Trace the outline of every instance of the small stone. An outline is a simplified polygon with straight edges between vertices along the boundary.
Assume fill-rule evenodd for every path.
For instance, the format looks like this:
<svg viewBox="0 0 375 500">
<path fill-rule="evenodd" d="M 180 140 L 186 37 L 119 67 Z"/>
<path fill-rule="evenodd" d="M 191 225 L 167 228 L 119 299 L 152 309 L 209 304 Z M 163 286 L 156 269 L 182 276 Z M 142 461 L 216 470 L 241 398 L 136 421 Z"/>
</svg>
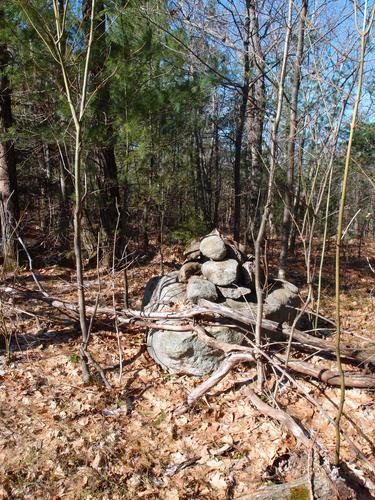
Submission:
<svg viewBox="0 0 375 500">
<path fill-rule="evenodd" d="M 197 276 L 192 276 L 189 280 L 187 286 L 187 298 L 194 303 L 197 303 L 199 299 L 204 299 L 213 302 L 217 301 L 218 297 L 217 291 L 215 285 L 209 281 L 201 277 Z"/>
<path fill-rule="evenodd" d="M 299 311 L 297 309 L 301 307 L 301 300 L 298 294 L 298 288 L 293 284 L 283 280 L 275 280 L 272 285 L 274 289 L 268 294 L 265 300 L 265 303 L 268 307 L 268 311 L 266 318 L 279 323 L 287 322 L 291 324 Z"/>
<path fill-rule="evenodd" d="M 198 259 L 200 258 L 200 239 L 195 239 L 188 245 L 183 253 L 183 254 L 186 258 L 187 261 Z"/>
<path fill-rule="evenodd" d="M 236 281 L 238 273 L 238 262 L 232 258 L 227 260 L 218 262 L 214 261 L 210 261 L 206 262 L 202 265 L 202 273 L 205 278 L 210 281 L 216 285 L 221 286 L 228 286 L 232 284 Z"/>
<path fill-rule="evenodd" d="M 240 299 L 249 295 L 253 292 L 252 291 L 251 289 L 246 287 L 236 287 L 232 288 L 224 287 L 218 287 L 218 288 L 221 293 L 225 298 L 236 299 Z"/>
<path fill-rule="evenodd" d="M 178 280 L 180 283 L 184 283 L 188 282 L 189 278 L 194 275 L 200 274 L 201 270 L 201 264 L 197 262 L 188 262 L 184 264 L 183 264 L 179 272 L 178 276 Z"/>
<path fill-rule="evenodd" d="M 200 244 L 200 251 L 204 256 L 209 258 L 215 261 L 221 261 L 225 259 L 227 251 L 226 246 L 223 240 L 220 236 L 214 235 L 210 235 L 203 238 Z"/>
</svg>

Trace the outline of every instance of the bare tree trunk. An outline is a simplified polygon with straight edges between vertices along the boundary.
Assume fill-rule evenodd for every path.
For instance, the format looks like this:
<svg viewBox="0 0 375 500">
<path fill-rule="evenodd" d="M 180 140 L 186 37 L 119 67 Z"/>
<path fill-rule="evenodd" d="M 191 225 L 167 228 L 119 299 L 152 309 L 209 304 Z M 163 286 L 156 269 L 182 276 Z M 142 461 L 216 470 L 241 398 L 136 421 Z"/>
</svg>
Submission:
<svg viewBox="0 0 375 500">
<path fill-rule="evenodd" d="M 59 174 L 60 188 L 59 205 L 58 228 L 58 241 L 60 250 L 66 250 L 68 247 L 70 223 L 69 196 L 71 184 L 69 181 L 69 165 L 67 156 L 58 143 L 57 145 L 59 152 Z"/>
<path fill-rule="evenodd" d="M 235 143 L 235 153 L 233 175 L 234 173 L 234 202 L 233 225 L 233 236 L 235 240 L 239 241 L 241 228 L 241 163 L 243 136 L 246 119 L 246 115 L 248 103 L 249 91 L 249 77 L 250 70 L 249 47 L 250 26 L 249 13 L 249 8 L 247 4 L 247 12 L 245 30 L 243 45 L 243 82 L 241 96 L 241 100 L 239 112 L 239 118 L 236 132 Z"/>
<path fill-rule="evenodd" d="M 113 145 L 104 145 L 101 147 L 96 147 L 94 153 L 98 167 L 99 172 L 97 178 L 99 190 L 99 210 L 101 227 L 103 236 L 102 241 L 103 253 L 102 255 L 103 265 L 108 268 L 112 265 L 113 250 L 113 246 L 116 245 L 117 255 L 121 249 L 117 244 L 120 242 L 114 242 L 116 221 L 118 217 L 117 208 L 120 207 L 120 196 L 117 177 L 117 167 L 115 157 L 114 149 Z"/>
<path fill-rule="evenodd" d="M 97 180 L 99 191 L 99 210 L 102 233 L 102 262 L 105 267 L 110 267 L 112 263 L 114 244 L 119 256 L 121 249 L 120 241 L 114 242 L 116 223 L 118 216 L 118 209 L 122 214 L 120 196 L 118 184 L 117 168 L 113 140 L 114 133 L 110 117 L 111 99 L 109 85 L 109 80 L 98 86 L 93 106 L 94 110 L 92 123 L 95 145 L 89 154 L 98 170 Z M 91 72 L 91 76 L 94 82 L 97 77 L 103 78 L 103 73 L 106 49 L 106 18 L 104 0 L 99 0 L 97 4 L 97 14 L 94 28 L 96 40 L 93 56 L 94 63 Z M 91 11 L 91 0 L 83 0 L 84 19 L 89 20 Z M 123 226 L 120 221 L 120 233 Z"/>
<path fill-rule="evenodd" d="M 236 241 L 239 241 L 241 228 L 241 163 L 242 151 L 243 135 L 246 118 L 246 112 L 249 89 L 248 81 L 243 84 L 242 93 L 239 115 L 239 121 L 237 126 L 235 142 L 235 150 L 234 167 L 233 171 L 234 175 L 234 202 L 233 225 L 233 236 Z"/>
<path fill-rule="evenodd" d="M 289 251 L 293 256 L 296 251 L 297 228 L 296 225 L 299 220 L 301 209 L 301 198 L 302 176 L 302 169 L 304 153 L 305 139 L 305 134 L 303 134 L 300 140 L 297 165 L 298 171 L 298 181 L 295 196 L 293 210 L 294 218 L 294 222 L 295 222 L 292 226 L 290 233 Z"/>
<path fill-rule="evenodd" d="M 265 67 L 264 56 L 260 41 L 259 31 L 258 12 L 257 0 L 247 0 L 250 26 L 250 35 L 251 47 L 254 54 L 253 64 L 254 78 L 251 88 L 251 92 L 252 98 L 249 102 L 249 126 L 248 139 L 251 153 L 250 208 L 250 220 L 251 232 L 253 232 L 256 225 L 256 207 L 259 206 L 259 192 L 261 181 L 261 174 L 263 165 L 262 152 L 262 143 L 265 109 L 265 86 L 264 75 Z"/>
<path fill-rule="evenodd" d="M 291 22 L 292 0 L 289 0 L 288 15 L 288 20 L 285 37 L 282 63 L 280 71 L 279 83 L 276 114 L 274 119 L 271 136 L 271 153 L 266 202 L 262 216 L 260 226 L 255 244 L 255 274 L 257 305 L 257 313 L 255 333 L 255 340 L 258 347 L 262 345 L 262 327 L 263 305 L 263 289 L 261 279 L 261 253 L 267 224 L 273 203 L 274 191 L 274 182 L 276 171 L 277 140 L 282 108 L 284 92 L 284 86 L 291 31 Z M 257 378 L 258 390 L 262 391 L 264 378 L 262 361 L 257 353 Z"/>
<path fill-rule="evenodd" d="M 40 145 L 40 155 L 38 158 L 40 167 L 43 174 L 39 180 L 40 184 L 40 227 L 44 234 L 48 234 L 51 228 L 51 209 L 52 211 L 51 202 L 51 171 L 50 150 L 49 145 L 42 142 Z"/>
<path fill-rule="evenodd" d="M 221 191 L 221 173 L 220 168 L 219 145 L 219 129 L 217 121 L 215 121 L 214 136 L 214 159 L 215 181 L 215 191 L 212 224 L 215 229 L 218 225 L 219 217 L 219 207 Z"/>
<path fill-rule="evenodd" d="M 279 265 L 279 278 L 284 279 L 286 278 L 288 250 L 292 216 L 293 210 L 293 199 L 295 160 L 295 151 L 297 139 L 297 130 L 298 118 L 297 114 L 298 110 L 298 100 L 301 77 L 301 68 L 303 56 L 305 24 L 308 6 L 308 0 L 303 0 L 300 15 L 298 31 L 298 35 L 296 57 L 294 67 L 294 82 L 291 99 L 290 108 L 290 126 L 287 157 L 287 174 L 283 216 L 282 237 L 282 242 Z"/>
<path fill-rule="evenodd" d="M 194 133 L 195 143 L 196 148 L 195 149 L 196 175 L 198 186 L 200 203 L 199 204 L 205 220 L 209 224 L 211 220 L 210 198 L 212 195 L 211 180 L 205 171 L 204 158 L 204 150 L 201 135 L 197 129 Z"/>
<path fill-rule="evenodd" d="M 4 140 L 0 142 L 0 217 L 2 234 L 2 250 L 4 261 L 4 267 L 14 267 L 17 261 L 17 246 L 13 231 L 16 229 L 19 216 L 15 150 L 13 140 Z M 0 131 L 2 135 L 8 133 L 12 125 L 11 92 L 9 80 L 7 76 L 7 67 L 9 63 L 9 55 L 6 43 L 0 43 Z M 0 7 L 0 26 L 5 22 L 4 10 Z"/>
</svg>

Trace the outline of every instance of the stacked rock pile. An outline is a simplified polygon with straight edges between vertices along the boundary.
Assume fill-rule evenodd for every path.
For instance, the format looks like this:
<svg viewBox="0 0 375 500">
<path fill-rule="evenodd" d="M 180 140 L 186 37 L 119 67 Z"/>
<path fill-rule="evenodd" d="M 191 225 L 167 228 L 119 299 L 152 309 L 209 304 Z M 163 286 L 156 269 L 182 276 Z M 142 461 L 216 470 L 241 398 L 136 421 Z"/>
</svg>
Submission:
<svg viewBox="0 0 375 500">
<path fill-rule="evenodd" d="M 179 271 L 172 272 L 162 277 L 152 278 L 146 287 L 144 296 L 143 305 L 145 311 L 162 311 L 175 310 L 179 307 L 196 304 L 202 299 L 218 303 L 252 316 L 256 317 L 256 304 L 254 262 L 253 257 L 245 254 L 245 248 L 215 230 L 208 235 L 191 243 L 184 251 L 185 261 Z M 195 332 L 172 330 L 173 325 L 178 325 L 177 320 L 165 320 L 170 330 L 149 330 L 147 338 L 148 351 L 157 362 L 169 371 L 197 375 L 203 375 L 210 372 L 217 367 L 223 357 L 223 353 L 207 346 L 197 339 Z M 289 282 L 269 279 L 265 290 L 264 309 L 264 317 L 280 323 L 293 321 L 300 303 L 298 288 Z M 224 326 L 219 323 L 205 328 L 208 334 L 224 342 L 241 344 L 244 339 L 242 333 L 232 327 Z"/>
</svg>

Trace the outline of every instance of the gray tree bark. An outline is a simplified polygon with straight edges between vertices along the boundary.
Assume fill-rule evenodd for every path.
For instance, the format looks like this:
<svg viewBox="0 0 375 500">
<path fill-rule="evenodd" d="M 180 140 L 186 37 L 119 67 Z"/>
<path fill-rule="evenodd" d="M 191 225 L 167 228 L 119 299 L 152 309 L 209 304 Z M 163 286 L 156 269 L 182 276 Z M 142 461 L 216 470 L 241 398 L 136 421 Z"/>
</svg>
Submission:
<svg viewBox="0 0 375 500">
<path fill-rule="evenodd" d="M 248 140 L 250 148 L 251 157 L 250 202 L 249 220 L 250 228 L 250 232 L 253 233 L 256 223 L 257 214 L 256 209 L 258 202 L 261 179 L 261 174 L 263 165 L 262 150 L 262 142 L 265 112 L 265 79 L 264 75 L 265 69 L 265 64 L 263 51 L 261 45 L 259 32 L 258 9 L 257 0 L 248 0 L 248 5 L 250 28 L 250 38 L 253 55 L 252 65 L 254 74 L 251 89 L 251 95 L 252 99 L 249 102 L 248 118 L 249 122 L 248 133 Z"/>
<path fill-rule="evenodd" d="M 238 121 L 235 138 L 235 154 L 233 171 L 234 179 L 234 202 L 233 225 L 233 236 L 236 241 L 240 241 L 241 221 L 241 168 L 242 148 L 244 131 L 246 120 L 246 116 L 248 104 L 250 77 L 250 59 L 249 55 L 250 39 L 250 24 L 249 1 L 246 2 L 247 12 L 244 38 L 243 41 L 243 81 L 241 89 L 241 98 Z"/>
<path fill-rule="evenodd" d="M 294 67 L 294 82 L 292 92 L 290 107 L 290 126 L 287 157 L 287 173 L 283 215 L 282 238 L 282 245 L 280 254 L 279 269 L 279 278 L 285 279 L 287 270 L 287 261 L 289 246 L 289 240 L 291 228 L 291 223 L 293 211 L 294 185 L 295 153 L 297 139 L 298 113 L 298 100 L 301 77 L 301 68 L 303 56 L 304 43 L 305 23 L 308 6 L 308 0 L 303 0 L 300 15 L 298 33 L 296 57 Z"/>
<path fill-rule="evenodd" d="M 2 244 L 1 244 L 4 261 L 4 267 L 13 267 L 17 261 L 17 245 L 15 235 L 15 231 L 18 223 L 19 215 L 15 149 L 13 140 L 8 138 L 7 136 L 13 123 L 11 99 L 11 91 L 9 79 L 7 75 L 7 70 L 9 63 L 9 55 L 6 43 L 0 41 L 0 215 Z M 0 25 L 3 26 L 5 22 L 4 8 L 0 8 Z"/>
</svg>

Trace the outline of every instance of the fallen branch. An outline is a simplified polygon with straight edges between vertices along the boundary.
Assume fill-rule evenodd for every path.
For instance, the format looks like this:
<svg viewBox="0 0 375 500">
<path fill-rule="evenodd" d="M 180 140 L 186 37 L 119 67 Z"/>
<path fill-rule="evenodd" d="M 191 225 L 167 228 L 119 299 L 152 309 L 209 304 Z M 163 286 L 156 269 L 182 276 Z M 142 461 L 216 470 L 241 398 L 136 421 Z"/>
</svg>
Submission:
<svg viewBox="0 0 375 500">
<path fill-rule="evenodd" d="M 253 390 L 249 389 L 248 396 L 253 405 L 262 413 L 268 416 L 277 420 L 288 429 L 291 434 L 295 436 L 297 440 L 298 440 L 307 447 L 312 446 L 312 442 L 306 435 L 302 428 L 296 423 L 294 419 L 283 410 L 274 408 L 269 405 L 257 396 Z"/>
<path fill-rule="evenodd" d="M 141 323 L 148 328 L 161 329 L 176 331 L 195 331 L 203 340 L 214 348 L 218 348 L 227 353 L 236 351 L 251 353 L 252 351 L 245 347 L 234 344 L 219 343 L 211 337 L 190 322 L 194 320 L 219 320 L 219 318 L 229 319 L 233 324 L 245 331 L 247 336 L 254 334 L 251 329 L 255 323 L 255 319 L 241 312 L 233 310 L 227 307 L 207 301 L 201 300 L 199 306 L 186 308 L 175 311 L 140 311 L 128 309 L 121 311 L 117 311 L 119 324 L 127 325 L 136 322 Z M 321 357 L 328 356 L 334 356 L 335 345 L 325 339 L 320 339 L 294 328 L 292 346 L 299 351 L 310 351 Z M 296 360 L 292 362 L 291 369 L 295 372 L 308 375 L 331 385 L 337 386 L 338 378 L 336 372 Z M 78 306 L 52 297 L 46 297 L 39 292 L 14 289 L 7 288 L 3 289 L 6 293 L 17 294 L 45 302 L 61 311 L 67 312 L 70 318 L 73 313 L 78 314 Z M 371 359 L 375 355 L 365 351 L 356 349 L 346 345 L 341 345 L 342 356 L 351 363 L 373 365 Z M 291 327 L 285 323 L 281 327 L 278 323 L 264 319 L 261 324 L 268 336 L 274 340 L 288 340 Z M 375 388 L 375 377 L 370 375 L 364 375 L 346 371 L 346 379 L 347 387 L 370 388 Z M 114 313 L 113 308 L 109 307 L 99 307 L 95 306 L 86 306 L 86 312 L 106 315 L 112 318 Z M 178 325 L 172 325 L 165 323 L 160 323 L 160 320 L 173 320 L 189 323 Z"/>
<path fill-rule="evenodd" d="M 187 398 L 186 404 L 179 407 L 174 411 L 175 415 L 180 415 L 188 410 L 191 405 L 209 391 L 213 387 L 221 381 L 233 367 L 243 362 L 254 362 L 255 360 L 254 356 L 250 353 L 246 354 L 242 353 L 243 354 L 231 354 L 224 360 L 216 371 L 206 380 L 192 391 L 190 393 Z"/>
<path fill-rule="evenodd" d="M 216 385 L 237 365 L 244 362 L 255 362 L 255 357 L 251 354 L 243 354 L 232 354 L 227 357 L 216 371 L 204 382 L 197 387 L 188 395 L 186 403 L 175 410 L 175 415 L 180 415 L 187 411 L 192 405 L 212 388 Z M 309 438 L 305 434 L 301 427 L 283 410 L 273 408 L 262 400 L 249 388 L 248 396 L 253 405 L 262 413 L 275 419 L 287 427 L 288 430 L 301 442 L 306 446 L 312 445 Z"/>
<path fill-rule="evenodd" d="M 158 320 L 176 320 L 183 321 L 195 319 L 206 320 L 210 318 L 220 316 L 230 320 L 237 325 L 245 327 L 247 335 L 253 335 L 253 329 L 255 325 L 255 318 L 242 312 L 236 311 L 222 305 L 213 303 L 202 299 L 197 306 L 184 308 L 177 311 L 141 311 L 129 309 L 117 311 L 119 324 L 128 324 L 138 320 L 147 324 L 147 321 Z M 327 356 L 334 357 L 335 345 L 325 339 L 320 339 L 294 328 L 292 345 L 296 350 L 313 352 L 318 349 L 320 356 Z M 44 297 L 41 292 L 20 290 L 15 288 L 3 287 L 3 291 L 12 295 L 16 294 L 22 297 L 42 301 L 58 309 L 71 318 L 73 313 L 78 315 L 78 306 L 52 297 Z M 342 344 L 341 351 L 342 357 L 349 362 L 363 365 L 374 366 L 375 354 L 352 347 L 346 344 Z M 262 319 L 262 327 L 268 336 L 275 340 L 289 340 L 291 327 L 285 323 L 281 325 L 271 320 Z M 96 313 L 113 317 L 114 312 L 112 307 L 104 307 L 86 306 L 86 311 L 91 314 Z"/>
<path fill-rule="evenodd" d="M 317 365 L 313 365 L 304 361 L 290 360 L 287 365 L 293 372 L 298 373 L 312 377 L 325 383 L 332 386 L 340 387 L 340 376 L 338 372 L 321 367 Z M 345 377 L 345 386 L 348 388 L 354 388 L 375 389 L 375 376 L 347 371 L 344 373 Z"/>
</svg>

